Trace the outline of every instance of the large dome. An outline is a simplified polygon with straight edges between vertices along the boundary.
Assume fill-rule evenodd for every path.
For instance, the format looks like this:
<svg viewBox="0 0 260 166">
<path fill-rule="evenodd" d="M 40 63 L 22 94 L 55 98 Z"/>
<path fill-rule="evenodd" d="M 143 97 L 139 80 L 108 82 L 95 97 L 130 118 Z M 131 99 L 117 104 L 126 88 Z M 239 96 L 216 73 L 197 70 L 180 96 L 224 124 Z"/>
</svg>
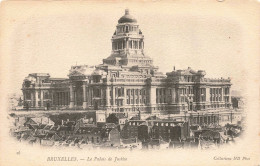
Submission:
<svg viewBox="0 0 260 166">
<path fill-rule="evenodd" d="M 129 10 L 127 8 L 125 11 L 125 15 L 121 17 L 118 21 L 118 23 L 136 23 L 137 21 L 134 17 L 129 14 Z"/>
</svg>

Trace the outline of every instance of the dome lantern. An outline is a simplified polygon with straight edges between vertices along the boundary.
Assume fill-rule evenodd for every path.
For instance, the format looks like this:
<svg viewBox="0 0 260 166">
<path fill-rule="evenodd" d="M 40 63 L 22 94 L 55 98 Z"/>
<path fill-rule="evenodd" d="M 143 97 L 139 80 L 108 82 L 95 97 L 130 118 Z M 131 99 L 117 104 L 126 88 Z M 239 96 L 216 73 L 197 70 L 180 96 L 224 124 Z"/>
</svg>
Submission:
<svg viewBox="0 0 260 166">
<path fill-rule="evenodd" d="M 136 23 L 137 21 L 133 16 L 129 14 L 129 9 L 125 9 L 125 15 L 121 17 L 118 21 L 118 23 Z"/>
</svg>

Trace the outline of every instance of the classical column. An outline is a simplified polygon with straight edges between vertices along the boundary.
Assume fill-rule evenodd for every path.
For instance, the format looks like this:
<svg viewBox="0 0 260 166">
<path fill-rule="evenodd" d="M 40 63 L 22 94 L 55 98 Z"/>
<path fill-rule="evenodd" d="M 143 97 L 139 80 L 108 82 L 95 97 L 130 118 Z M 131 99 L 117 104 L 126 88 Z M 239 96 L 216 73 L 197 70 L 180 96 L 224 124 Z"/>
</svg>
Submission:
<svg viewBox="0 0 260 166">
<path fill-rule="evenodd" d="M 224 89 L 222 86 L 221 91 L 221 98 L 222 102 L 225 102 L 224 97 L 224 92 L 225 94 Z"/>
<path fill-rule="evenodd" d="M 208 86 L 206 89 L 206 102 L 210 102 L 210 88 Z"/>
<path fill-rule="evenodd" d="M 129 43 L 127 38 L 126 41 L 126 49 L 129 49 Z"/>
<path fill-rule="evenodd" d="M 135 90 L 137 91 L 137 97 L 138 103 L 137 101 L 138 105 L 142 104 L 140 102 L 140 93 L 139 89 Z"/>
<path fill-rule="evenodd" d="M 229 101 L 228 104 L 229 102 L 229 107 L 232 107 L 231 98 L 231 85 L 228 89 L 228 93 L 229 97 L 228 95 Z"/>
<path fill-rule="evenodd" d="M 110 107 L 110 89 L 107 85 L 106 90 L 106 106 L 109 107 Z"/>
<path fill-rule="evenodd" d="M 127 102 L 125 101 L 127 100 L 126 87 L 124 87 L 124 93 L 123 106 L 126 106 Z"/>
<path fill-rule="evenodd" d="M 171 92 L 170 94 L 171 89 L 169 88 L 165 88 L 165 92 L 166 90 L 165 95 L 166 99 L 165 103 L 171 103 L 171 95 L 170 97 Z"/>
<path fill-rule="evenodd" d="M 61 97 L 61 103 L 62 107 L 64 104 L 63 103 L 64 97 L 63 96 L 63 92 L 60 93 Z"/>
<path fill-rule="evenodd" d="M 86 109 L 87 107 L 87 103 L 86 90 L 86 82 L 83 82 L 83 109 Z"/>
<path fill-rule="evenodd" d="M 113 104 L 112 102 L 113 106 L 117 105 L 115 103 L 116 94 L 115 93 L 115 87 L 113 87 L 112 90 L 112 94 Z"/>
<path fill-rule="evenodd" d="M 69 92 L 66 92 L 66 104 L 68 107 L 69 103 Z"/>
<path fill-rule="evenodd" d="M 131 89 L 133 90 L 133 103 L 131 104 L 135 105 L 136 104 L 135 99 L 135 89 Z"/>
<path fill-rule="evenodd" d="M 74 108 L 74 93 L 73 86 L 71 83 L 70 88 L 70 104 L 69 108 Z"/>
<path fill-rule="evenodd" d="M 57 105 L 60 106 L 61 105 L 60 102 L 60 92 L 57 92 Z"/>
<path fill-rule="evenodd" d="M 127 46 L 126 42 L 126 38 L 125 37 L 123 43 L 124 43 L 123 47 L 124 45 L 123 49 L 126 50 L 126 44 Z"/>
<path fill-rule="evenodd" d="M 156 88 L 151 86 L 150 91 L 150 95 L 149 93 L 150 97 L 149 95 L 150 99 L 150 104 L 151 106 L 156 105 Z"/>
<path fill-rule="evenodd" d="M 34 94 L 32 90 L 30 94 L 31 94 L 31 103 L 30 107 L 34 107 L 34 101 L 35 103 Z"/>
<path fill-rule="evenodd" d="M 43 94 L 43 90 L 40 91 L 41 95 L 41 107 L 45 107 L 44 106 Z"/>
<path fill-rule="evenodd" d="M 93 87 L 91 88 L 89 88 L 90 102 L 91 106 L 93 106 Z"/>
<path fill-rule="evenodd" d="M 175 101 L 176 99 L 176 95 L 175 88 L 170 89 L 172 90 L 172 103 L 171 101 L 172 104 L 177 102 Z"/>
<path fill-rule="evenodd" d="M 62 105 L 66 106 L 64 105 L 66 105 L 65 102 L 66 99 L 65 92 L 62 92 Z"/>
<path fill-rule="evenodd" d="M 38 94 L 38 90 L 35 90 L 35 107 L 38 107 L 38 100 L 39 102 Z"/>
</svg>

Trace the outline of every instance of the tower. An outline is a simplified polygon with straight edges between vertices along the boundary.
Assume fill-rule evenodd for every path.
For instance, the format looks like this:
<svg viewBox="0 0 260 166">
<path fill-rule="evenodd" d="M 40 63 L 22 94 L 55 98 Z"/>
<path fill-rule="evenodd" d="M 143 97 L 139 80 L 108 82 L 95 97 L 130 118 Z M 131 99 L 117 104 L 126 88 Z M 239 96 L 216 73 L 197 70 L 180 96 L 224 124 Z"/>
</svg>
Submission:
<svg viewBox="0 0 260 166">
<path fill-rule="evenodd" d="M 131 15 L 130 14 L 128 9 L 125 10 L 125 15 L 120 18 L 116 27 L 116 29 L 113 35 L 111 40 L 112 44 L 112 49 L 111 54 L 108 58 L 104 59 L 103 60 L 103 64 L 112 65 L 116 65 L 128 67 L 137 66 L 135 65 L 142 66 L 152 66 L 153 61 L 152 60 L 152 59 L 144 54 L 144 36 L 142 33 L 141 29 L 140 29 L 136 19 Z"/>
</svg>

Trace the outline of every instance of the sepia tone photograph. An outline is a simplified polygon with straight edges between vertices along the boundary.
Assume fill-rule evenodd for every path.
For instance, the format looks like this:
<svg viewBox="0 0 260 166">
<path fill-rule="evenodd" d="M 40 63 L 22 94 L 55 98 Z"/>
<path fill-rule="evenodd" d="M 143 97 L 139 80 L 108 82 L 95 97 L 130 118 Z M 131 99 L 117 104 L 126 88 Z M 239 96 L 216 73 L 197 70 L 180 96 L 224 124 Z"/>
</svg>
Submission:
<svg viewBox="0 0 260 166">
<path fill-rule="evenodd" d="M 0 165 L 145 165 L 260 165 L 259 94 L 259 57 L 260 53 L 259 32 L 259 2 L 242 0 L 210 1 L 115 1 L 10 1 L 1 2 L 0 18 L 1 84 L 1 106 Z"/>
</svg>

